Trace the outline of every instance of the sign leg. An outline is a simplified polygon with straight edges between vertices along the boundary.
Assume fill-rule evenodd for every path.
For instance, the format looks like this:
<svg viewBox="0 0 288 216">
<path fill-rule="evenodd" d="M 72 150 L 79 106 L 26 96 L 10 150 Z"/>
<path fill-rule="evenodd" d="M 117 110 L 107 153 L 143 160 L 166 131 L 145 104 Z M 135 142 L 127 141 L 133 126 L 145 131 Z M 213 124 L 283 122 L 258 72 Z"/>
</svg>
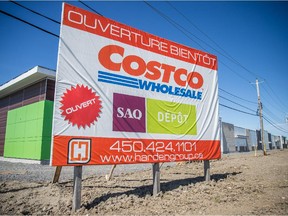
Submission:
<svg viewBox="0 0 288 216">
<path fill-rule="evenodd" d="M 75 166 L 74 169 L 74 179 L 73 192 L 73 196 L 72 211 L 76 211 L 80 208 L 81 202 L 81 192 L 82 174 L 82 166 Z"/>
<path fill-rule="evenodd" d="M 59 181 L 60 176 L 62 168 L 62 166 L 57 166 L 56 168 L 52 182 L 53 183 L 58 183 Z"/>
<path fill-rule="evenodd" d="M 204 175 L 205 181 L 210 181 L 210 161 L 208 160 L 204 160 Z"/>
<path fill-rule="evenodd" d="M 154 163 L 153 166 L 153 196 L 156 196 L 160 191 L 160 170 L 159 163 Z"/>
<path fill-rule="evenodd" d="M 106 180 L 109 181 L 111 180 L 115 167 L 116 169 L 116 164 L 114 164 L 111 169 L 109 175 L 105 175 Z"/>
</svg>

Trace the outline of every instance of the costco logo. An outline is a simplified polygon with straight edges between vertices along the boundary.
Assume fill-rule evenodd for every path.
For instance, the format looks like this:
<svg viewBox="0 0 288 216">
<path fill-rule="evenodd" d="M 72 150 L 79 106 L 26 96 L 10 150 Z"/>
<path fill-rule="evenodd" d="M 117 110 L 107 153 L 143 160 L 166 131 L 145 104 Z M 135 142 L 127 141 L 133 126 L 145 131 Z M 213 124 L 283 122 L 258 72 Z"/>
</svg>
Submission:
<svg viewBox="0 0 288 216">
<path fill-rule="evenodd" d="M 91 158 L 91 140 L 89 139 L 71 139 L 69 142 L 68 148 L 69 152 L 68 163 L 71 164 L 85 164 L 89 162 Z"/>
</svg>

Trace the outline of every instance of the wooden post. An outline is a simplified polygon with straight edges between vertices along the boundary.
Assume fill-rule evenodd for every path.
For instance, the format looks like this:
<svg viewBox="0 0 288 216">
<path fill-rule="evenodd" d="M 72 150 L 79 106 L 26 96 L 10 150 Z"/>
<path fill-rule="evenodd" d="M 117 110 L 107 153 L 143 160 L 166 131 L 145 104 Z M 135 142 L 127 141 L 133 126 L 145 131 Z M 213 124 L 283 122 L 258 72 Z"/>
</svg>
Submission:
<svg viewBox="0 0 288 216">
<path fill-rule="evenodd" d="M 210 181 L 210 161 L 208 160 L 204 160 L 204 175 L 205 181 Z"/>
<path fill-rule="evenodd" d="M 75 166 L 74 169 L 74 179 L 73 192 L 73 196 L 72 211 L 76 211 L 80 208 L 81 204 L 81 192 L 82 174 L 82 166 Z"/>
<path fill-rule="evenodd" d="M 156 196 L 160 191 L 160 170 L 159 163 L 155 163 L 151 166 L 153 166 L 153 196 Z"/>
<path fill-rule="evenodd" d="M 114 170 L 116 168 L 116 164 L 114 164 L 111 169 L 109 175 L 105 175 L 106 180 L 109 181 L 110 181 Z"/>
<path fill-rule="evenodd" d="M 62 168 L 62 166 L 57 166 L 55 170 L 54 176 L 52 182 L 53 183 L 58 183 L 59 181 L 60 175 Z"/>
</svg>

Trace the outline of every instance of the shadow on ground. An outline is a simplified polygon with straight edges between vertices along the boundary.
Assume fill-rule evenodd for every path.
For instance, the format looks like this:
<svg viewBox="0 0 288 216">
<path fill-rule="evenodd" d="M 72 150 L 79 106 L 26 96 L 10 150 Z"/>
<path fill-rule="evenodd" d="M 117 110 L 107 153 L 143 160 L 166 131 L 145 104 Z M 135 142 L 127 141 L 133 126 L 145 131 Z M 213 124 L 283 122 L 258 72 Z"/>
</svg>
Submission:
<svg viewBox="0 0 288 216">
<path fill-rule="evenodd" d="M 148 185 L 150 186 L 143 186 L 135 188 L 134 189 L 122 192 L 110 193 L 96 198 L 91 202 L 87 204 L 84 205 L 85 208 L 89 210 L 89 209 L 93 208 L 98 205 L 102 202 L 104 202 L 113 197 L 117 197 L 123 195 L 134 195 L 140 197 L 144 197 L 147 195 L 152 195 L 153 188 L 152 185 Z M 198 177 L 182 179 L 161 183 L 161 192 L 164 193 L 178 188 L 181 186 L 186 186 L 192 184 L 196 184 L 196 183 L 205 181 L 204 177 L 202 176 L 198 176 Z M 242 173 L 240 172 L 231 172 L 233 173 L 215 174 L 211 175 L 211 180 L 217 181 L 226 179 L 229 176 L 234 176 Z M 129 187 L 117 186 L 115 184 L 114 188 L 125 188 L 129 189 Z M 151 181 L 152 183 L 152 178 Z"/>
</svg>

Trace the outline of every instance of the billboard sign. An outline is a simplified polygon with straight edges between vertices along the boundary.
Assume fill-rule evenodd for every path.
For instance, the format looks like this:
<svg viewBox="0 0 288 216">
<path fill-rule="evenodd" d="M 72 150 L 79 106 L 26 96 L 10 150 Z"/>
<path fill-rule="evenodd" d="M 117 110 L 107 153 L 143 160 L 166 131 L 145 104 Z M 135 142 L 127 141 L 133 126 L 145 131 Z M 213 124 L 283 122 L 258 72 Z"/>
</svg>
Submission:
<svg viewBox="0 0 288 216">
<path fill-rule="evenodd" d="M 220 158 L 220 138 L 218 106 L 217 58 L 213 55 L 164 39 L 84 10 L 64 3 L 63 7 L 57 69 L 53 127 L 53 137 L 51 155 L 51 164 L 56 166 L 77 165 L 143 163 L 194 160 L 207 160 Z"/>
</svg>

